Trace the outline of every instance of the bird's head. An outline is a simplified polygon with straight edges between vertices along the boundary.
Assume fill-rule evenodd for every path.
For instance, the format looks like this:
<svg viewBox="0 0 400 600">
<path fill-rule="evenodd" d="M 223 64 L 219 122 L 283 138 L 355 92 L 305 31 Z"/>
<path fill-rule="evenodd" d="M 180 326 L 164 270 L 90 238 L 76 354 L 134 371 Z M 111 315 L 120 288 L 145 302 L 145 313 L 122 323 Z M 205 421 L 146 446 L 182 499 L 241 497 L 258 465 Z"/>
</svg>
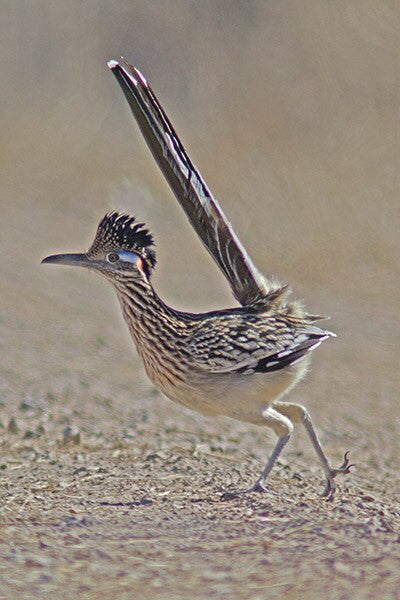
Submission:
<svg viewBox="0 0 400 600">
<path fill-rule="evenodd" d="M 42 263 L 46 263 L 85 267 L 99 272 L 110 279 L 126 275 L 149 278 L 156 262 L 153 237 L 142 223 L 138 223 L 133 217 L 113 211 L 104 216 L 99 225 L 93 242 L 88 252 L 79 254 L 61 254 L 49 256 L 43 259 Z"/>
</svg>

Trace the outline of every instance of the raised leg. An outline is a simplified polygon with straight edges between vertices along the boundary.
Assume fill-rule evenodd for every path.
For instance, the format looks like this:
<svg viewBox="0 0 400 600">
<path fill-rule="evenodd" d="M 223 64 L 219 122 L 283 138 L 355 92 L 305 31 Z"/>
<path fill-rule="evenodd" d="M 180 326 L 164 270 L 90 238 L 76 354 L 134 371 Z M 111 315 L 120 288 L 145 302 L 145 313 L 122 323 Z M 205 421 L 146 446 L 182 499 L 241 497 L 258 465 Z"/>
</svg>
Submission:
<svg viewBox="0 0 400 600">
<path fill-rule="evenodd" d="M 272 408 L 269 408 L 264 411 L 263 416 L 266 422 L 266 426 L 271 427 L 279 437 L 274 449 L 262 473 L 253 486 L 247 489 L 238 491 L 226 492 L 221 496 L 221 500 L 229 500 L 243 494 L 256 491 L 261 492 L 267 491 L 264 485 L 265 480 L 269 474 L 273 467 L 282 450 L 289 440 L 293 431 L 293 426 L 289 418 L 278 412 Z"/>
<path fill-rule="evenodd" d="M 331 467 L 321 445 L 312 423 L 310 415 L 304 406 L 298 404 L 282 402 L 277 401 L 273 405 L 274 409 L 289 419 L 294 423 L 302 423 L 305 428 L 323 468 L 326 479 L 326 484 L 324 490 L 321 495 L 327 498 L 327 500 L 332 500 L 336 490 L 334 478 L 339 474 L 346 474 L 350 472 L 350 467 L 354 465 L 349 464 L 348 456 L 349 452 L 345 452 L 343 464 L 338 468 Z"/>
</svg>

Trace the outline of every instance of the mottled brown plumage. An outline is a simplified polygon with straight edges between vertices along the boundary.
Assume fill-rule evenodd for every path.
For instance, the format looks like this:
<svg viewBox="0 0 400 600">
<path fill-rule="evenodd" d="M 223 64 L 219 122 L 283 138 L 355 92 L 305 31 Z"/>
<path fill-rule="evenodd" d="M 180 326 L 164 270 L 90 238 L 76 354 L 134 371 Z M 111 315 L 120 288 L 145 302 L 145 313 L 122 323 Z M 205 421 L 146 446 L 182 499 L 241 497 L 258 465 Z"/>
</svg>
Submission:
<svg viewBox="0 0 400 600">
<path fill-rule="evenodd" d="M 86 254 L 50 256 L 44 262 L 83 266 L 98 271 L 108 279 L 115 289 L 126 321 L 149 378 L 170 399 L 206 415 L 222 415 L 258 425 L 270 426 L 280 438 L 258 481 L 245 492 L 265 490 L 264 482 L 281 451 L 290 438 L 294 423 L 303 423 L 325 472 L 326 484 L 323 494 L 329 499 L 334 498 L 336 474 L 349 472 L 350 466 L 346 455 L 342 466 L 336 469 L 330 467 L 305 408 L 281 399 L 307 372 L 310 354 L 323 340 L 335 335 L 312 324 L 318 317 L 307 315 L 301 303 L 289 299 L 289 289 L 276 281 L 265 277 L 257 270 L 201 176 L 191 161 L 159 102 L 139 71 L 126 64 L 110 61 L 109 66 L 119 82 L 152 153 L 195 230 L 227 279 L 240 307 L 199 314 L 178 311 L 166 305 L 152 287 L 151 277 L 155 264 L 153 238 L 146 228 L 133 217 L 113 211 L 102 219 L 91 247 Z M 228 499 L 242 492 L 227 492 L 222 498 Z"/>
</svg>

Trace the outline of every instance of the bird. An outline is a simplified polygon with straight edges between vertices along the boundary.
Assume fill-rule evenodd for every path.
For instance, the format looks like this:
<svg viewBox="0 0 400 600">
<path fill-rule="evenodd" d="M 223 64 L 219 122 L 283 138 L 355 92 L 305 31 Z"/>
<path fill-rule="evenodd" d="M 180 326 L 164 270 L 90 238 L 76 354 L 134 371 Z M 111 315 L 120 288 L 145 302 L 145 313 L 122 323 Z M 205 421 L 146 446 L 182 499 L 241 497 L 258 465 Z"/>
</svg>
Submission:
<svg viewBox="0 0 400 600">
<path fill-rule="evenodd" d="M 172 124 L 153 91 L 140 71 L 121 58 L 120 62 L 112 60 L 107 63 L 120 86 L 150 151 L 194 229 L 224 275 L 239 306 L 201 313 L 182 312 L 171 307 L 157 294 L 152 282 L 156 261 L 154 238 L 145 224 L 128 214 L 113 210 L 101 219 L 89 250 L 83 253 L 50 255 L 42 263 L 83 267 L 101 274 L 113 286 L 120 303 L 123 315 L 149 379 L 167 398 L 207 416 L 224 416 L 255 425 L 271 428 L 277 436 L 276 444 L 257 480 L 245 489 L 224 491 L 220 499 L 228 500 L 253 492 L 267 492 L 266 480 L 283 449 L 292 437 L 295 424 L 303 425 L 323 470 L 325 485 L 321 495 L 331 501 L 336 491 L 335 477 L 350 472 L 349 452 L 345 453 L 341 467 L 332 467 L 322 447 L 308 411 L 304 406 L 287 400 L 286 396 L 308 371 L 312 353 L 322 342 L 336 335 L 315 325 L 316 321 L 323 318 L 308 313 L 301 302 L 292 298 L 290 288 L 272 277 L 264 276 L 256 267 L 221 208 L 187 153 Z"/>
</svg>

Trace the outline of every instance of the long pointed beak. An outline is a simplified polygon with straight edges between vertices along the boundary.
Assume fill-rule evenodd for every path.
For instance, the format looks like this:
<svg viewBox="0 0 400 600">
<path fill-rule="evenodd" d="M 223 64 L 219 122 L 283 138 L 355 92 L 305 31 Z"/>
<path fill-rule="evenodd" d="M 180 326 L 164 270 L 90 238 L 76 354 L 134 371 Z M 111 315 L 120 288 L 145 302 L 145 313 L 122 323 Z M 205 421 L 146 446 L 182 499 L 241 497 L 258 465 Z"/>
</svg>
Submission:
<svg viewBox="0 0 400 600">
<path fill-rule="evenodd" d="M 64 265 L 86 267 L 91 267 L 93 262 L 89 260 L 86 254 L 82 253 L 78 254 L 64 254 L 52 255 L 45 258 L 40 262 L 43 264 L 51 264 Z"/>
</svg>

